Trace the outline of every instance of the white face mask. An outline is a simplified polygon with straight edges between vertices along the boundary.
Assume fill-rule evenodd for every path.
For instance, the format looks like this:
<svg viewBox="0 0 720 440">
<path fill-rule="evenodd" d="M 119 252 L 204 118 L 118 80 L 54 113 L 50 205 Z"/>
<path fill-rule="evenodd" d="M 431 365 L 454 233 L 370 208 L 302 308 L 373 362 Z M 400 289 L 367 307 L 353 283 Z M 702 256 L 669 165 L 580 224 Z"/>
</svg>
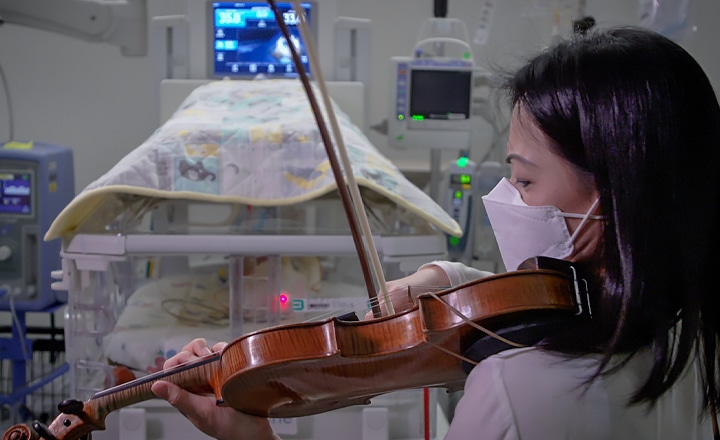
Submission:
<svg viewBox="0 0 720 440">
<path fill-rule="evenodd" d="M 594 202 L 586 214 L 565 213 L 552 206 L 529 206 L 523 201 L 519 192 L 509 180 L 503 178 L 490 193 L 482 197 L 486 212 L 491 223 L 506 270 L 513 271 L 526 259 L 537 256 L 543 256 L 560 259 L 570 256 L 574 250 L 573 241 L 589 219 L 596 220 L 605 218 L 599 215 L 589 215 L 599 203 L 599 199 Z M 568 231 L 565 217 L 583 219 L 572 235 Z"/>
</svg>

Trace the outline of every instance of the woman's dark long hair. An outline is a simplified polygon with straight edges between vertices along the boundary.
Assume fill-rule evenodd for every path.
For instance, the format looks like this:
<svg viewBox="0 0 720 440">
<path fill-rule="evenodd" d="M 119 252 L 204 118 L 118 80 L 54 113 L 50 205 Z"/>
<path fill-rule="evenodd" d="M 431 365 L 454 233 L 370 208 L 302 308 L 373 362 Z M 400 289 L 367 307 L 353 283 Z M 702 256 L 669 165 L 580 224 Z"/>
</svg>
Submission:
<svg viewBox="0 0 720 440">
<path fill-rule="evenodd" d="M 554 143 L 558 153 L 592 178 L 600 194 L 600 207 L 605 217 L 600 255 L 603 266 L 594 268 L 603 281 L 595 298 L 595 318 L 579 331 L 547 342 L 549 348 L 570 353 L 589 353 L 601 349 L 606 355 L 597 376 L 608 367 L 611 356 L 622 353 L 630 355 L 645 347 L 652 347 L 655 363 L 645 383 L 634 394 L 630 403 L 653 402 L 676 382 L 697 355 L 704 371 L 706 407 L 718 397 L 718 349 L 720 309 L 720 293 L 715 276 L 714 252 L 720 248 L 720 107 L 709 80 L 694 58 L 673 41 L 650 31 L 633 28 L 616 28 L 592 32 L 558 44 L 536 56 L 509 78 L 505 84 L 513 105 L 519 105 Z"/>
</svg>

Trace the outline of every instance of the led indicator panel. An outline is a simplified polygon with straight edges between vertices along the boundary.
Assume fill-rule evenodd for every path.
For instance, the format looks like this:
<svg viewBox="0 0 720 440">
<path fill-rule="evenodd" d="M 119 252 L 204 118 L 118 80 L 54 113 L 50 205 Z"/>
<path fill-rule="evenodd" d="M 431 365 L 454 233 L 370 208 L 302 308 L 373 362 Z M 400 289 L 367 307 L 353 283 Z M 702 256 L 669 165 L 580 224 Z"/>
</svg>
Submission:
<svg viewBox="0 0 720 440">
<path fill-rule="evenodd" d="M 470 174 L 452 174 L 450 177 L 450 187 L 454 189 L 460 188 L 464 190 L 470 190 L 472 181 Z"/>
</svg>

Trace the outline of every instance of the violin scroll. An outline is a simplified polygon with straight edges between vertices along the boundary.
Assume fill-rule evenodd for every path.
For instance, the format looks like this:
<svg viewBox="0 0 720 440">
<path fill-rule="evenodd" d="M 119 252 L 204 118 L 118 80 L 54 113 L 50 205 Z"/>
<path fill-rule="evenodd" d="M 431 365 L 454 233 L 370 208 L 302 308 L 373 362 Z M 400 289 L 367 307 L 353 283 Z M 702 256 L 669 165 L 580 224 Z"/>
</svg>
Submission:
<svg viewBox="0 0 720 440">
<path fill-rule="evenodd" d="M 27 426 L 23 424 L 19 424 L 11 427 L 6 431 L 1 440 L 41 440 L 38 434 Z"/>
<path fill-rule="evenodd" d="M 5 432 L 1 440 L 91 440 L 91 431 L 105 429 L 104 422 L 96 419 L 93 415 L 95 412 L 92 407 L 78 400 L 65 400 L 57 406 L 61 413 L 47 426 L 37 421 L 31 423 L 32 427 L 22 424 L 14 425 Z"/>
</svg>

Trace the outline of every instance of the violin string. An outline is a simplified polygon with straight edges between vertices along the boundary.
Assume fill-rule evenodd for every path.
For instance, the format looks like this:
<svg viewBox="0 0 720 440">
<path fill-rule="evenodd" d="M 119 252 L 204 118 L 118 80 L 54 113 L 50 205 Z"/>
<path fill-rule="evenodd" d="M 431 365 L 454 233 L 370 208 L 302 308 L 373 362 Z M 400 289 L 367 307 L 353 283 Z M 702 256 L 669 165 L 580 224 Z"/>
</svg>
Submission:
<svg viewBox="0 0 720 440">
<path fill-rule="evenodd" d="M 433 291 L 440 291 L 448 289 L 450 286 L 409 285 L 404 285 L 388 292 L 391 301 L 402 296 L 406 297 L 411 307 L 417 304 L 417 297 L 425 293 Z M 310 318 L 301 322 L 306 323 L 340 316 L 346 313 L 355 312 L 361 307 L 353 305 L 339 309 L 336 309 L 327 313 Z M 386 304 L 386 300 L 379 298 L 367 300 L 363 311 L 367 312 L 371 309 L 373 305 L 377 305 L 382 306 Z"/>
<path fill-rule="evenodd" d="M 341 316 L 348 313 L 357 312 L 360 308 L 364 312 L 370 311 L 373 305 L 377 305 L 381 306 L 386 304 L 386 300 L 379 297 L 371 300 L 365 300 L 365 306 L 361 307 L 357 305 L 352 305 L 331 311 L 302 321 L 303 323 L 314 322 L 320 320 Z M 390 301 L 403 295 L 408 295 L 408 290 L 412 287 L 407 285 L 389 292 Z M 414 306 L 415 298 L 410 297 L 410 302 L 411 300 Z"/>
<path fill-rule="evenodd" d="M 427 292 L 427 294 L 438 301 L 445 306 L 456 315 L 461 319 L 468 325 L 479 330 L 489 336 L 516 348 L 521 348 L 526 347 L 526 345 L 517 343 L 501 336 L 498 334 L 476 323 L 468 318 L 461 312 L 451 305 L 442 299 L 436 294 L 432 292 Z"/>
<path fill-rule="evenodd" d="M 113 389 L 118 389 L 122 387 L 130 387 L 135 385 L 147 383 L 149 381 L 162 380 L 162 378 L 179 370 L 189 365 L 203 361 L 213 357 L 217 357 L 219 352 L 212 352 L 209 354 L 195 357 L 184 362 L 163 369 L 140 377 L 137 377 L 133 380 L 120 384 L 114 386 L 101 391 L 93 396 L 93 399 L 99 395 L 111 393 Z"/>
<path fill-rule="evenodd" d="M 444 290 L 450 288 L 443 286 L 407 285 L 404 285 L 389 292 L 390 300 L 403 296 L 407 298 L 409 303 L 413 305 L 417 304 L 417 297 L 425 293 Z M 382 299 L 374 299 L 372 302 L 382 306 L 386 304 L 386 301 Z"/>
</svg>

